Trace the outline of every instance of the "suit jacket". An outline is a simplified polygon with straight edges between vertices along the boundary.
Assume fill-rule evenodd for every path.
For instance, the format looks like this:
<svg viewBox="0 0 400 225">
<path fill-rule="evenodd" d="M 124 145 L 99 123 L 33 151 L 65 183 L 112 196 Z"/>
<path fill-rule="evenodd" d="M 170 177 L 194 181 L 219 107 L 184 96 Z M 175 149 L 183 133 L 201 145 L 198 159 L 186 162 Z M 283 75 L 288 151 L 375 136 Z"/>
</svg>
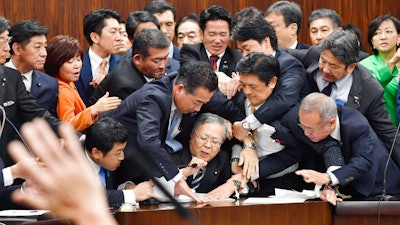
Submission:
<svg viewBox="0 0 400 225">
<path fill-rule="evenodd" d="M 220 151 L 207 165 L 204 176 L 201 181 L 200 186 L 196 190 L 196 192 L 201 193 L 207 193 L 213 190 L 219 186 L 225 183 L 232 175 L 231 171 L 230 158 L 225 150 L 221 149 Z M 191 161 L 192 157 L 191 152 L 190 154 L 189 146 L 185 145 L 183 150 L 172 154 L 169 153 L 171 157 L 178 167 L 187 165 Z M 193 180 L 193 176 L 188 176 L 186 182 L 190 185 Z"/>
<path fill-rule="evenodd" d="M 24 122 L 30 121 L 36 117 L 43 117 L 51 125 L 54 131 L 57 131 L 57 127 L 60 122 L 46 110 L 37 103 L 37 99 L 33 95 L 26 91 L 26 88 L 22 80 L 21 74 L 17 71 L 0 65 L 0 102 L 6 113 L 7 118 L 19 129 L 20 125 Z M 8 153 L 6 148 L 8 143 L 12 140 L 18 138 L 16 132 L 9 122 L 6 122 L 4 128 L 0 141 L 0 156 L 4 161 L 6 167 L 14 164 Z"/>
<path fill-rule="evenodd" d="M 175 45 L 173 45 L 173 57 L 172 57 L 173 59 L 178 61 L 179 63 L 180 55 L 180 49 Z"/>
<path fill-rule="evenodd" d="M 388 113 L 385 108 L 385 102 L 383 99 L 383 88 L 367 69 L 359 64 L 357 64 L 353 72 L 353 81 L 346 106 L 356 109 L 366 117 L 374 131 L 385 144 L 389 150 L 391 147 L 396 133 L 396 129 L 391 120 Z M 288 51 L 301 61 L 302 61 L 306 68 L 307 78 L 311 87 L 314 92 L 320 92 L 314 78 L 315 74 L 319 71 L 319 61 L 320 51 L 319 47 L 312 46 L 307 51 L 301 50 L 296 51 L 294 50 Z M 394 151 L 392 156 L 398 166 L 400 166 L 400 139 L 397 138 Z"/>
<path fill-rule="evenodd" d="M 147 169 L 152 171 L 156 170 L 162 172 L 154 175 L 159 176 L 163 175 L 168 181 L 178 174 L 178 170 L 172 160 L 168 155 L 165 143 L 172 102 L 173 100 L 172 93 L 173 83 L 177 74 L 175 73 L 152 82 L 146 84 L 140 89 L 128 96 L 117 109 L 103 114 L 99 117 L 110 117 L 115 119 L 122 123 L 128 130 L 129 136 L 125 152 L 125 158 L 120 167 L 115 171 L 119 179 L 123 178 L 126 180 L 134 180 L 140 173 L 139 169 L 135 166 L 138 163 L 134 160 L 141 155 L 150 157 L 156 166 Z M 225 108 L 226 116 L 236 117 L 240 113 L 238 108 L 234 103 L 227 100 L 221 93 L 217 92 L 209 102 L 202 108 L 208 108 L 214 112 L 218 110 L 224 111 L 220 108 Z M 121 183 L 125 180 L 119 180 L 118 183 Z M 149 161 L 148 165 L 153 164 Z"/>
<path fill-rule="evenodd" d="M 3 161 L 0 157 L 0 210 L 11 209 L 18 209 L 23 207 L 21 206 L 16 204 L 12 201 L 11 196 L 12 192 L 15 190 L 20 188 L 22 186 L 20 185 L 15 185 L 4 187 L 4 183 L 2 169 L 3 171 L 4 165 Z"/>
<path fill-rule="evenodd" d="M 31 94 L 37 98 L 37 100 L 38 104 L 47 110 L 55 116 L 57 116 L 56 110 L 58 98 L 58 83 L 56 79 L 48 75 L 37 70 L 33 70 L 32 79 Z"/>
<path fill-rule="evenodd" d="M 166 74 L 170 74 L 171 73 L 176 72 L 180 69 L 179 57 L 178 60 L 173 58 L 168 58 L 168 62 L 166 70 L 165 69 Z M 127 59 L 132 60 L 132 49 L 129 49 L 126 53 L 124 58 L 129 58 Z"/>
<path fill-rule="evenodd" d="M 135 66 L 132 61 L 132 57 L 124 57 L 119 63 L 114 70 L 109 73 L 94 91 L 91 97 L 89 102 L 91 105 L 97 102 L 97 100 L 103 96 L 108 91 L 110 96 L 117 96 L 122 100 L 143 86 L 147 82 L 142 73 Z"/>
<path fill-rule="evenodd" d="M 110 171 L 105 171 L 106 181 L 106 191 L 108 202 L 110 207 L 114 208 L 118 208 L 125 202 L 124 199 L 123 191 L 114 189 L 113 179 L 111 175 L 110 176 Z"/>
<path fill-rule="evenodd" d="M 188 62 L 193 61 L 201 61 L 210 62 L 208 57 L 203 42 L 198 44 L 192 44 L 184 45 L 181 49 L 181 53 L 180 62 L 181 66 Z M 220 65 L 218 71 L 223 72 L 228 76 L 232 76 L 232 72 L 236 72 L 236 65 L 242 57 L 239 51 L 234 50 L 229 47 L 227 47 L 224 54 L 220 60 Z"/>
<path fill-rule="evenodd" d="M 305 147 L 303 143 L 299 142 L 293 134 L 291 134 L 290 130 L 284 126 L 281 122 L 282 115 L 277 115 L 278 118 L 273 121 L 270 121 L 268 124 L 275 127 L 276 131 L 271 137 L 275 139 L 279 139 L 285 147 L 284 149 L 278 152 L 268 155 L 263 159 L 259 163 L 259 174 L 261 179 L 266 178 L 271 175 L 278 173 L 292 165 L 301 161 L 305 152 Z M 245 95 L 241 92 L 236 100 L 237 103 L 240 107 L 245 115 Z"/>
<path fill-rule="evenodd" d="M 308 49 L 310 46 L 304 43 L 298 42 L 296 46 L 296 49 Z"/>
<path fill-rule="evenodd" d="M 342 150 L 346 163 L 343 167 L 333 172 L 342 185 L 350 184 L 354 187 L 356 191 L 364 196 L 376 195 L 382 193 L 383 183 L 384 176 L 391 178 L 386 180 L 386 190 L 388 194 L 396 194 L 400 193 L 400 170 L 395 164 L 392 159 L 387 159 L 389 158 L 389 154 L 385 145 L 378 137 L 362 114 L 355 110 L 347 107 L 338 106 L 338 114 L 340 122 L 340 130 L 341 134 Z M 386 175 L 384 175 L 386 161 L 389 160 Z"/>
<path fill-rule="evenodd" d="M 277 50 L 275 57 L 279 61 L 280 69 L 280 74 L 278 77 L 278 81 L 277 85 L 272 94 L 263 105 L 254 112 L 254 116 L 262 123 L 269 123 L 275 120 L 284 114 L 288 111 L 294 106 L 305 96 L 311 92 L 311 89 L 307 81 L 304 68 L 300 61 L 295 58 L 286 52 Z"/>
<path fill-rule="evenodd" d="M 90 106 L 89 101 L 90 98 L 94 91 L 94 88 L 90 84 L 93 78 L 92 71 L 92 67 L 88 53 L 88 51 L 87 50 L 84 54 L 83 62 L 78 81 L 75 82 L 76 87 L 82 99 L 86 106 Z M 122 58 L 122 57 L 116 54 L 112 55 L 111 56 L 109 62 L 109 73 L 113 70 Z"/>
</svg>

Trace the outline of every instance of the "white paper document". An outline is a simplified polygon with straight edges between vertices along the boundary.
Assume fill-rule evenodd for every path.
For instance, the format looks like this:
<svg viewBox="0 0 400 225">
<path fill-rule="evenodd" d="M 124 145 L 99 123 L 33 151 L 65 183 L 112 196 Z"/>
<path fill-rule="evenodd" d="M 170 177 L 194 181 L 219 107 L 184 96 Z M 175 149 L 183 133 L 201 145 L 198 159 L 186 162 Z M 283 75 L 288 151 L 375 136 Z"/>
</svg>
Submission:
<svg viewBox="0 0 400 225">
<path fill-rule="evenodd" d="M 242 204 L 273 204 L 294 203 L 298 203 L 306 201 L 308 199 L 312 199 L 317 197 L 314 191 L 306 190 L 301 191 L 303 192 L 297 192 L 299 191 L 280 189 L 276 188 L 275 191 L 275 195 L 267 197 L 251 197 L 244 200 Z"/>
</svg>

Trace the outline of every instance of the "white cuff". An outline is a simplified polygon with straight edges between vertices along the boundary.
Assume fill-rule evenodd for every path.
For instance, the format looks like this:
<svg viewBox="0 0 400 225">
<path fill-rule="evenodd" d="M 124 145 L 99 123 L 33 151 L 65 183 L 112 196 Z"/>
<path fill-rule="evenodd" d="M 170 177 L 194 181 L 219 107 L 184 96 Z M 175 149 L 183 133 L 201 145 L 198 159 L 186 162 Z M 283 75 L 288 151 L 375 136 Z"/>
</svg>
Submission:
<svg viewBox="0 0 400 225">
<path fill-rule="evenodd" d="M 8 186 L 12 185 L 14 181 L 10 167 L 9 167 L 2 169 L 3 176 L 4 186 Z"/>
<path fill-rule="evenodd" d="M 334 171 L 342 167 L 340 166 L 330 166 L 327 170 L 327 172 L 331 179 L 332 184 L 330 185 L 335 185 L 340 184 L 340 182 L 336 176 L 331 172 Z"/>
<path fill-rule="evenodd" d="M 134 192 L 133 189 L 129 189 L 131 190 L 122 190 L 124 197 L 124 203 L 128 203 L 134 205 L 132 204 L 136 204 L 136 197 Z"/>
<path fill-rule="evenodd" d="M 251 130 L 255 130 L 259 128 L 262 125 L 254 115 L 255 114 L 251 114 L 245 118 L 245 120 L 248 124 Z"/>
<path fill-rule="evenodd" d="M 179 170 L 179 173 L 173 178 L 172 179 L 176 184 L 182 177 L 183 179 L 183 174 L 181 170 Z"/>
</svg>

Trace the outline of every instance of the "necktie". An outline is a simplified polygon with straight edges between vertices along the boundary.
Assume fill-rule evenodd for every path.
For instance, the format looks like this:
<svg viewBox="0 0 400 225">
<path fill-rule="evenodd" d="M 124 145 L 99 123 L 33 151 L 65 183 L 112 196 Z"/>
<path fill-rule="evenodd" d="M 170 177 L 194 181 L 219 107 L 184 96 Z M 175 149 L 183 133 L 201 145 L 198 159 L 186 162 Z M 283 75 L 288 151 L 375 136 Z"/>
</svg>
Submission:
<svg viewBox="0 0 400 225">
<path fill-rule="evenodd" d="M 335 82 L 331 82 L 320 92 L 328 96 L 330 96 L 332 91 L 332 87 L 334 83 L 335 85 Z"/>
<path fill-rule="evenodd" d="M 101 63 L 100 64 L 99 73 L 100 73 L 104 75 L 108 74 L 107 73 L 106 69 L 107 61 L 108 60 L 103 59 Z"/>
<path fill-rule="evenodd" d="M 214 55 L 210 56 L 210 62 L 212 66 L 212 68 L 215 72 L 217 69 L 217 62 L 219 58 L 217 55 Z"/>
<path fill-rule="evenodd" d="M 204 167 L 202 167 L 198 172 L 195 177 L 194 175 L 193 178 L 193 179 L 190 186 L 191 188 L 196 190 L 200 185 L 201 182 L 204 176 Z"/>
<path fill-rule="evenodd" d="M 181 114 L 178 110 L 176 110 L 170 113 L 173 113 L 173 117 L 167 133 L 166 142 L 169 148 L 167 149 L 172 153 L 174 153 L 179 151 L 183 149 L 183 147 L 181 143 L 173 138 L 171 136 L 173 132 L 173 131 L 178 124 L 177 124 L 180 118 Z"/>
<path fill-rule="evenodd" d="M 106 186 L 105 171 L 103 167 L 101 167 L 99 172 L 99 176 L 103 186 L 106 187 Z"/>
<path fill-rule="evenodd" d="M 24 85 L 25 83 L 26 89 L 29 93 L 31 90 L 31 85 L 29 81 L 25 75 L 22 75 L 22 78 Z"/>
</svg>

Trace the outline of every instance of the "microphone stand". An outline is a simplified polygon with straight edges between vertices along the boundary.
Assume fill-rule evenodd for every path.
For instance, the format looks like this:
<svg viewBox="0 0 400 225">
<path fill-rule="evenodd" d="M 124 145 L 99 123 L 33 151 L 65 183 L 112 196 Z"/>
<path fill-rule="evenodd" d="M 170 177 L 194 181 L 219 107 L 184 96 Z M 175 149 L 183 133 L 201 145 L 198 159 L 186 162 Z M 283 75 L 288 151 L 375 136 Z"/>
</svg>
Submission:
<svg viewBox="0 0 400 225">
<path fill-rule="evenodd" d="M 388 166 L 391 158 L 392 152 L 393 154 L 395 144 L 397 139 L 398 131 L 399 133 L 400 124 L 400 122 L 397 127 L 395 135 L 391 148 L 389 152 L 387 161 L 386 162 L 384 170 L 383 183 L 382 194 L 375 197 L 376 200 L 381 201 L 394 201 L 398 200 L 393 196 L 389 195 L 386 194 L 386 178 Z"/>
<path fill-rule="evenodd" d="M 183 207 L 181 203 L 177 201 L 175 197 L 173 197 L 167 189 L 160 183 L 158 179 L 155 179 L 155 176 L 150 172 L 151 170 L 147 164 L 145 163 L 150 163 L 154 164 L 147 156 L 138 150 L 139 151 L 135 151 L 136 157 L 133 157 L 134 161 L 140 171 L 141 170 L 144 174 L 145 176 L 150 177 L 150 178 L 153 182 L 162 192 L 170 201 L 176 208 L 176 210 L 180 216 L 189 220 L 191 225 L 201 225 L 202 223 L 196 219 L 191 211 L 187 208 Z"/>
</svg>

